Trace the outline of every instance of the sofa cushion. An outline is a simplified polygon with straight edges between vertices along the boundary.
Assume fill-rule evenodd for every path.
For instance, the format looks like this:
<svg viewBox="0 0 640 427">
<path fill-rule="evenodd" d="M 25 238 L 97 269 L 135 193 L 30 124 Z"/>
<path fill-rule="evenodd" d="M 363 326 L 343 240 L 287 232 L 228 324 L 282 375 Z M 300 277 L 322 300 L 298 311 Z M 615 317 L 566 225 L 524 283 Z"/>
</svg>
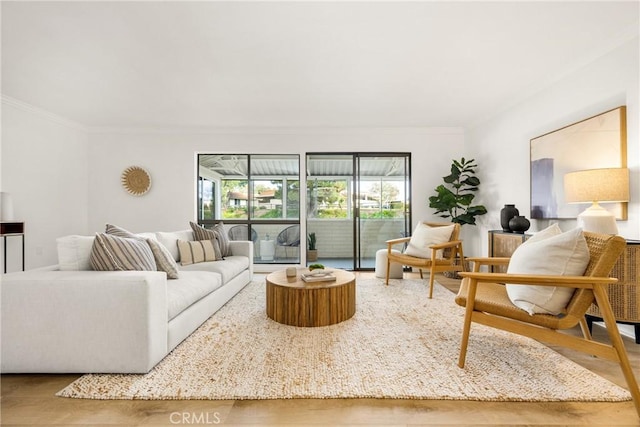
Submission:
<svg viewBox="0 0 640 427">
<path fill-rule="evenodd" d="M 190 230 L 181 230 L 183 231 L 167 232 L 159 232 L 155 233 L 158 241 L 165 246 L 171 254 L 175 261 L 180 261 L 179 248 L 178 250 L 177 241 L 179 240 L 183 240 L 187 241 L 194 240 L 193 236 L 193 232 Z"/>
<path fill-rule="evenodd" d="M 249 259 L 245 256 L 230 256 L 221 261 L 198 263 L 200 264 L 184 265 L 180 266 L 181 274 L 184 271 L 205 271 L 219 273 L 222 277 L 222 283 L 225 284 L 242 272 L 249 268 Z"/>
<path fill-rule="evenodd" d="M 211 240 L 213 244 L 215 252 L 216 259 L 221 259 L 225 256 L 222 250 L 221 246 L 221 242 L 219 232 L 211 229 L 207 229 L 193 222 L 190 222 L 190 225 L 193 231 L 194 240 Z M 228 239 L 227 241 L 227 247 L 228 245 Z"/>
<path fill-rule="evenodd" d="M 216 254 L 214 248 L 214 240 L 206 240 L 188 241 L 178 240 L 178 246 L 180 253 L 181 265 L 188 265 L 200 263 L 208 261 L 216 261 Z"/>
<path fill-rule="evenodd" d="M 91 265 L 94 270 L 103 271 L 129 271 L 133 270 L 142 271 L 156 271 L 157 268 L 152 251 L 146 241 L 139 239 L 133 239 L 120 237 L 104 233 L 97 233 L 92 248 L 90 259 Z"/>
<path fill-rule="evenodd" d="M 515 274 L 582 276 L 587 267 L 590 257 L 589 250 L 581 228 L 577 228 L 557 235 L 554 230 L 546 230 L 531 238 L 516 249 L 512 255 L 507 272 Z M 506 288 L 508 296 L 514 305 L 526 311 L 532 315 L 538 313 L 557 315 L 562 313 L 574 293 L 574 288 L 512 284 L 507 284 Z"/>
<path fill-rule="evenodd" d="M 217 289 L 222 285 L 221 276 L 218 274 L 206 271 L 182 271 L 179 278 L 171 281 L 167 281 L 168 321 L 174 318 L 190 306 Z"/>
<path fill-rule="evenodd" d="M 158 271 L 166 272 L 169 279 L 176 279 L 178 276 L 178 271 L 176 262 L 173 258 L 172 254 L 160 243 L 156 239 L 154 233 L 147 233 L 135 234 L 121 227 L 110 224 L 106 224 L 106 233 L 109 234 L 121 237 L 138 239 L 146 241 L 152 251 L 157 268 Z"/>
<path fill-rule="evenodd" d="M 59 270 L 64 271 L 92 270 L 90 258 L 92 248 L 95 237 L 91 236 L 70 235 L 56 239 Z"/>
</svg>

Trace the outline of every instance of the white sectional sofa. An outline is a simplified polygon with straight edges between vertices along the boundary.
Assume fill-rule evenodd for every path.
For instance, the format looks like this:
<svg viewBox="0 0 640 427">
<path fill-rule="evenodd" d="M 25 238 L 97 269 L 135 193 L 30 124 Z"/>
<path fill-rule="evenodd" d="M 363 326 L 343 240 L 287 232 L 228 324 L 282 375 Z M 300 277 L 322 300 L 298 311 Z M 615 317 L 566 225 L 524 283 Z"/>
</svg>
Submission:
<svg viewBox="0 0 640 427">
<path fill-rule="evenodd" d="M 253 274 L 253 243 L 248 241 L 230 241 L 232 255 L 222 260 L 179 266 L 179 278 L 168 280 L 166 272 L 152 271 L 93 271 L 85 268 L 73 269 L 66 265 L 8 274 L 1 277 L 1 373 L 147 373 L 183 340 L 250 282 Z M 156 237 L 178 261 L 177 240 L 193 240 L 193 232 L 189 231 L 155 233 Z M 79 264 L 86 265 L 88 238 L 77 245 Z"/>
</svg>

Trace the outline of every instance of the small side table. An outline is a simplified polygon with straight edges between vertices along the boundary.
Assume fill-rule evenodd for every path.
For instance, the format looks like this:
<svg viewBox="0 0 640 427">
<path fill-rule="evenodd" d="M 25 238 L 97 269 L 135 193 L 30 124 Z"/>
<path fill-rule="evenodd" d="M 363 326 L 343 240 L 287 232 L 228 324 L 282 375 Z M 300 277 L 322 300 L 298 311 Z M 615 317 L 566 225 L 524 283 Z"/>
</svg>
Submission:
<svg viewBox="0 0 640 427">
<path fill-rule="evenodd" d="M 275 249 L 275 240 L 260 240 L 260 254 L 261 260 L 267 261 L 271 261 L 274 259 Z"/>
<path fill-rule="evenodd" d="M 24 229 L 24 222 L 0 222 L 0 235 L 4 241 L 4 273 L 7 274 L 7 237 L 18 236 L 22 238 L 22 271 L 26 270 L 25 269 L 25 252 Z"/>
</svg>

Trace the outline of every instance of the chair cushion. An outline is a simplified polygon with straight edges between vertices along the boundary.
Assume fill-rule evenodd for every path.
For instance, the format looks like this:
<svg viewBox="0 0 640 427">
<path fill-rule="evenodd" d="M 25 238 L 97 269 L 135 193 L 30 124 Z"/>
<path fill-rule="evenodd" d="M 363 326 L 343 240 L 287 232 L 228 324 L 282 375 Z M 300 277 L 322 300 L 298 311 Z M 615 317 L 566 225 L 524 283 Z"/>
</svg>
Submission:
<svg viewBox="0 0 640 427">
<path fill-rule="evenodd" d="M 582 229 L 578 228 L 562 233 L 557 226 L 553 226 L 536 234 L 516 249 L 511 258 L 508 268 L 506 273 L 517 274 L 583 276 L 589 262 L 590 254 Z M 529 285 L 507 284 L 506 287 L 508 295 L 513 304 L 531 314 L 541 313 L 557 315 L 563 312 L 574 292 L 574 288 Z"/>
<path fill-rule="evenodd" d="M 418 223 L 404 252 L 405 254 L 421 258 L 431 258 L 431 250 L 429 246 L 448 242 L 454 229 L 454 225 L 446 226 L 441 226 L 431 227 L 423 223 Z M 442 258 L 442 250 L 438 250 L 436 254 L 437 258 Z"/>
</svg>

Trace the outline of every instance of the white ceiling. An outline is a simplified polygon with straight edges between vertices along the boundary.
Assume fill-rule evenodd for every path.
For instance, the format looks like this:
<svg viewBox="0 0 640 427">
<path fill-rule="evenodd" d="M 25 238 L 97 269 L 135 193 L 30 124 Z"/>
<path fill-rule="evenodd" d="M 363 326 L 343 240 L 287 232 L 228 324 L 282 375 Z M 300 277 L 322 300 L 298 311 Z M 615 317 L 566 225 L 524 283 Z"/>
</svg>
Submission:
<svg viewBox="0 0 640 427">
<path fill-rule="evenodd" d="M 2 2 L 2 94 L 92 127 L 213 127 L 314 126 L 323 127 L 470 126 L 514 104 L 638 34 L 640 5 L 637 1 L 503 2 L 205 2 Z"/>
</svg>

